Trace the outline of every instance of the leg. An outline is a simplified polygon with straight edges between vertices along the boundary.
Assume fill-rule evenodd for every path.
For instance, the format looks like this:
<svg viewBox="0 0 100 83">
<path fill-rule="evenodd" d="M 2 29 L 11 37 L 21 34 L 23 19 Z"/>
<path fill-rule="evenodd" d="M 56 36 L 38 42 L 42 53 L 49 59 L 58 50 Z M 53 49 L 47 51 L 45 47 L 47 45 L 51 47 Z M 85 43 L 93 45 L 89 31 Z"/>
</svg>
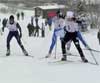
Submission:
<svg viewBox="0 0 100 83">
<path fill-rule="evenodd" d="M 36 27 L 36 34 L 35 32 L 37 38 L 38 36 L 38 27 Z"/>
<path fill-rule="evenodd" d="M 32 36 L 32 26 L 30 26 L 30 36 Z"/>
<path fill-rule="evenodd" d="M 72 40 L 71 42 L 71 40 L 67 42 L 67 50 L 70 50 Z"/>
<path fill-rule="evenodd" d="M 18 32 L 15 32 L 15 35 L 14 35 L 17 41 L 23 52 L 27 57 L 28 55 L 28 54 L 24 47 L 22 43 L 19 35 Z"/>
<path fill-rule="evenodd" d="M 80 46 L 79 41 L 78 39 L 74 38 L 73 41 L 78 51 L 83 62 L 88 62 L 88 60 L 86 59 Z"/>
<path fill-rule="evenodd" d="M 55 28 L 53 34 L 52 38 L 52 42 L 49 50 L 49 54 L 51 54 L 54 47 L 57 41 L 57 36 L 59 35 L 55 34 L 58 32 Z"/>
<path fill-rule="evenodd" d="M 34 29 L 34 36 L 36 36 L 36 26 Z"/>
<path fill-rule="evenodd" d="M 31 36 L 31 32 L 30 27 L 28 28 L 29 34 L 29 38 Z"/>
<path fill-rule="evenodd" d="M 61 41 L 61 44 L 63 57 L 66 61 L 66 51 L 65 44 L 67 44 L 63 41 Z"/>
<path fill-rule="evenodd" d="M 62 52 L 63 56 L 62 61 L 66 61 L 66 46 L 65 48 L 66 43 L 70 40 L 70 37 L 66 34 L 65 36 L 61 41 Z"/>
<path fill-rule="evenodd" d="M 87 47 L 87 45 L 80 32 L 78 30 L 77 35 L 77 36 L 84 46 Z"/>
<path fill-rule="evenodd" d="M 53 34 L 52 41 L 49 51 L 49 54 L 51 54 L 53 49 L 55 45 L 57 40 L 57 36 L 55 35 L 55 31 Z"/>
<path fill-rule="evenodd" d="M 52 38 L 52 42 L 50 46 L 48 55 L 45 57 L 48 58 L 50 56 L 55 45 L 57 40 L 57 37 L 54 30 Z"/>
<path fill-rule="evenodd" d="M 9 56 L 10 54 L 10 42 L 13 36 L 12 32 L 9 32 L 7 39 L 7 51 L 6 56 Z"/>
</svg>

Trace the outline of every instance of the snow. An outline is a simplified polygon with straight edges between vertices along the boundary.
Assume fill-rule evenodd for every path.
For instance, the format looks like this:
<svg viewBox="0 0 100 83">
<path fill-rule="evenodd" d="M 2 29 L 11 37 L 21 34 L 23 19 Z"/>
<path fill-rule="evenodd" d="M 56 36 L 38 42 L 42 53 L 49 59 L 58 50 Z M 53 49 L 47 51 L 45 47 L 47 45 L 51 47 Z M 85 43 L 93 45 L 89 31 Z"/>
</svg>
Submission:
<svg viewBox="0 0 100 83">
<path fill-rule="evenodd" d="M 70 52 L 79 56 L 68 56 L 68 60 L 70 60 L 73 62 L 59 63 L 53 63 L 51 62 L 56 60 L 52 58 L 48 59 L 43 59 L 40 57 L 44 57 L 48 52 L 49 47 L 51 40 L 52 35 L 52 31 L 49 31 L 47 27 L 46 30 L 46 37 L 44 38 L 38 37 L 40 38 L 28 37 L 28 32 L 26 27 L 29 21 L 33 11 L 30 11 L 28 14 L 29 9 L 28 11 L 24 11 L 26 12 L 26 16 L 24 21 L 19 21 L 20 24 L 22 28 L 23 34 L 22 41 L 29 54 L 35 57 L 33 58 L 24 56 L 22 52 L 15 39 L 14 37 L 12 41 L 11 42 L 11 56 L 7 57 L 5 56 L 6 50 L 6 39 L 8 32 L 7 28 L 1 37 L 1 34 L 0 37 L 0 83 L 100 83 L 100 65 L 97 66 L 98 65 L 96 65 L 85 63 L 80 62 L 81 60 L 77 51 L 76 50 L 76 49 L 72 42 L 72 44 Z M 83 36 L 91 48 L 98 50 L 100 50 L 100 47 L 97 38 L 97 29 L 93 29 L 88 32 L 84 33 L 83 34 L 82 32 Z M 85 51 L 84 49 L 84 53 L 86 57 L 90 62 L 95 63 L 89 51 Z M 61 54 L 60 42 L 58 38 L 57 47 L 57 59 L 60 59 L 61 57 L 60 52 Z M 96 58 L 99 63 L 100 64 L 100 53 L 93 52 Z M 1 14 L 0 14 L 0 18 L 3 18 L 5 17 L 5 15 Z M 82 45 L 81 43 L 82 48 L 86 48 Z M 6 17 L 10 16 L 8 15 L 7 14 Z M 52 52 L 55 53 L 55 50 Z M 1 22 L 0 24 L 1 26 Z M 2 15 L 2 17 L 1 16 Z"/>
</svg>

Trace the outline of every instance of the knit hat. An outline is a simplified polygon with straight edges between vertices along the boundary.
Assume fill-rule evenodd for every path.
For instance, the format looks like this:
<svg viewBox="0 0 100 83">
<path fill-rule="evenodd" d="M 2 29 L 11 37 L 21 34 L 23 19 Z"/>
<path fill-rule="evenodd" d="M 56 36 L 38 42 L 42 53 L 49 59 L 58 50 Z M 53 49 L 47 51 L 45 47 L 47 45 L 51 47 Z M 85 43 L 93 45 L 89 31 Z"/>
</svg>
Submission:
<svg viewBox="0 0 100 83">
<path fill-rule="evenodd" d="M 67 11 L 66 13 L 66 17 L 69 18 L 73 18 L 74 16 L 74 12 L 70 11 Z"/>
</svg>

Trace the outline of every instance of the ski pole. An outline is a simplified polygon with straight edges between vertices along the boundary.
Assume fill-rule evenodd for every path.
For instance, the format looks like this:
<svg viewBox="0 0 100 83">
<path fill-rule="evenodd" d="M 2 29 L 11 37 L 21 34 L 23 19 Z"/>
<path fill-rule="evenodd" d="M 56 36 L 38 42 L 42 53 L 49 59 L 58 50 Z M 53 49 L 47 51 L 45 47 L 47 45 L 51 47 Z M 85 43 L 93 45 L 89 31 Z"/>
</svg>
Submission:
<svg viewBox="0 0 100 83">
<path fill-rule="evenodd" d="M 91 55 L 93 58 L 97 66 L 98 65 L 99 65 L 93 53 L 91 52 L 93 51 L 86 42 L 87 46 L 87 50 L 89 50 Z"/>
<path fill-rule="evenodd" d="M 94 55 L 90 49 L 90 52 L 97 66 L 98 65 L 99 65 L 95 57 L 94 56 Z"/>
<path fill-rule="evenodd" d="M 100 52 L 100 51 L 93 49 L 89 48 L 91 49 L 82 49 L 85 50 L 90 50 L 96 52 Z"/>
<path fill-rule="evenodd" d="M 54 58 L 56 59 L 57 49 L 57 42 L 56 40 L 55 50 L 55 54 Z"/>
<path fill-rule="evenodd" d="M 97 66 L 98 64 L 99 66 L 99 64 L 96 59 L 94 55 L 91 50 L 90 50 L 89 50 L 91 54 L 91 55 L 93 58 Z M 90 49 L 90 47 L 88 48 Z"/>
</svg>

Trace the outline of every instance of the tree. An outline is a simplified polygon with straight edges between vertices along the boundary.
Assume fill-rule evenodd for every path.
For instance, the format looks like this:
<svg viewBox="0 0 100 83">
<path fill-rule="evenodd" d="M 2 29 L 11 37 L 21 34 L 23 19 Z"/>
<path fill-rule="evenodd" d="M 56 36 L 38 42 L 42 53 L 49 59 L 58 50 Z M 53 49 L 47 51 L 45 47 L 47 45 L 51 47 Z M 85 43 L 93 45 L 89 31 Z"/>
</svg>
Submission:
<svg viewBox="0 0 100 83">
<path fill-rule="evenodd" d="M 86 2 L 84 1 L 79 1 L 77 4 L 76 9 L 77 10 L 75 10 L 78 15 L 80 15 L 86 13 Z"/>
<path fill-rule="evenodd" d="M 100 22 L 100 8 L 99 4 L 96 3 L 96 1 L 93 3 L 92 4 L 90 0 L 89 1 L 89 3 L 88 12 L 90 16 L 91 29 L 92 28 L 99 28 L 100 24 L 99 20 Z"/>
</svg>

